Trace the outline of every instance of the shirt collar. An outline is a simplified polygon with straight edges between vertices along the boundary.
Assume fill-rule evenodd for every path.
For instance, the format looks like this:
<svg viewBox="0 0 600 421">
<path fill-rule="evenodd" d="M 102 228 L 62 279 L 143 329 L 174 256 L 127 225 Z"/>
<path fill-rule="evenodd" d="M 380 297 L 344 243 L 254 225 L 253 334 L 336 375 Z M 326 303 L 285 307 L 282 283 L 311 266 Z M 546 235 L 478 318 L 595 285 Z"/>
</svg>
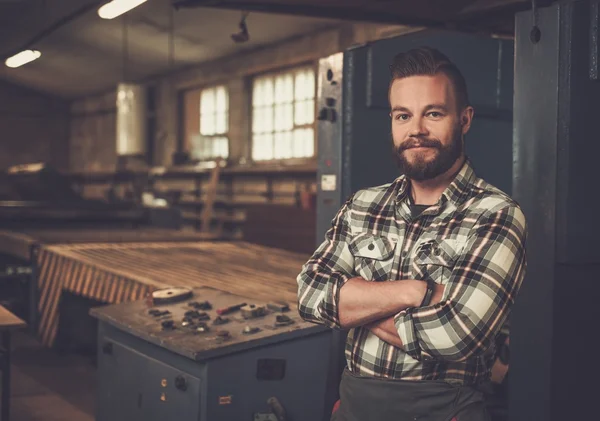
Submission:
<svg viewBox="0 0 600 421">
<path fill-rule="evenodd" d="M 457 206 L 460 204 L 464 195 L 474 183 L 476 176 L 470 160 L 466 158 L 465 162 L 460 170 L 448 187 L 442 192 L 441 202 L 448 201 Z M 404 174 L 396 179 L 394 183 L 396 186 L 397 192 L 395 201 L 397 206 L 401 203 L 408 198 L 406 197 L 409 190 L 410 183 L 408 179 Z"/>
</svg>

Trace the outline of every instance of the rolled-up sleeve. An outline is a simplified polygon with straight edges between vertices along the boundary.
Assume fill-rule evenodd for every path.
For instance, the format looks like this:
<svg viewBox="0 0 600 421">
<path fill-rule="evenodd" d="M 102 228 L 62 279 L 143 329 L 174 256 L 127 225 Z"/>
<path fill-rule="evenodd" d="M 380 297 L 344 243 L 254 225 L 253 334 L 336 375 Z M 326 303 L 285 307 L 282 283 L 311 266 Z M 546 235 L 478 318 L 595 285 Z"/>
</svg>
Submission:
<svg viewBox="0 0 600 421">
<path fill-rule="evenodd" d="M 346 201 L 333 220 L 331 228 L 326 233 L 324 242 L 320 245 L 308 261 L 304 264 L 300 273 L 297 278 L 298 288 L 298 307 L 300 315 L 304 320 L 328 326 L 332 328 L 340 328 L 338 306 L 340 289 L 354 274 L 354 258 L 349 249 L 348 243 L 350 239 L 350 228 L 349 221 L 351 210 L 352 197 Z"/>
<path fill-rule="evenodd" d="M 496 212 L 482 216 L 475 226 L 456 262 L 440 303 L 433 306 L 409 309 L 401 312 L 394 317 L 395 325 L 407 353 L 417 360 L 437 360 L 462 361 L 484 353 L 488 350 L 505 323 L 523 280 L 526 269 L 526 223 L 524 215 L 518 206 L 510 205 Z"/>
</svg>

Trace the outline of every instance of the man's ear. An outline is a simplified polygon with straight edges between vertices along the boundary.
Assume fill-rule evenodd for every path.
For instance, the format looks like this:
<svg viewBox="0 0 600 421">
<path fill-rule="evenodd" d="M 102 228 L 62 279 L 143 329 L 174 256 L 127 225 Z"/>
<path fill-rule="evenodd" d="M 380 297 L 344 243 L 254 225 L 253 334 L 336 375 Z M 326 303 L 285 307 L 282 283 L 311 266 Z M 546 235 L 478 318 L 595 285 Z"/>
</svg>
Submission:
<svg viewBox="0 0 600 421">
<path fill-rule="evenodd" d="M 474 111 L 473 107 L 469 106 L 467 106 L 463 111 L 461 114 L 461 118 L 462 134 L 465 135 L 470 129 L 473 119 L 474 115 Z"/>
</svg>

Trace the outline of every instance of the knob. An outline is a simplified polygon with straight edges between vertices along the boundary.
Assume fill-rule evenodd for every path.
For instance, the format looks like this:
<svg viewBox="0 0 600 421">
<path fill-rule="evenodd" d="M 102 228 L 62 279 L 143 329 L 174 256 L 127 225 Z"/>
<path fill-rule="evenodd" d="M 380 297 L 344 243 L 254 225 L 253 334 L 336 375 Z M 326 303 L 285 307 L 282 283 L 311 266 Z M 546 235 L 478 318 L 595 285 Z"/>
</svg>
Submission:
<svg viewBox="0 0 600 421">
<path fill-rule="evenodd" d="M 331 108 L 322 108 L 317 116 L 317 119 L 321 121 L 327 121 L 333 123 L 337 122 L 337 112 L 335 109 Z"/>
<path fill-rule="evenodd" d="M 102 349 L 103 353 L 108 355 L 112 355 L 113 349 L 113 344 L 109 342 L 107 342 L 103 344 Z"/>
<path fill-rule="evenodd" d="M 183 376 L 179 375 L 175 378 L 175 387 L 179 390 L 183 391 L 187 390 L 187 384 L 186 380 Z"/>
</svg>

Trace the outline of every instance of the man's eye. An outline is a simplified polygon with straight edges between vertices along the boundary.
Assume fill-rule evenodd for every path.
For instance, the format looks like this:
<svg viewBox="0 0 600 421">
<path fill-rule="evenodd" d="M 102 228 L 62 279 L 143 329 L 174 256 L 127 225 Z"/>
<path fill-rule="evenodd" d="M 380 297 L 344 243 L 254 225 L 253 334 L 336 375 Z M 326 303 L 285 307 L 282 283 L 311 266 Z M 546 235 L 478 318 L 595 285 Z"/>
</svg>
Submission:
<svg viewBox="0 0 600 421">
<path fill-rule="evenodd" d="M 442 117 L 442 114 L 438 112 L 433 112 L 429 113 L 430 116 L 434 118 L 437 118 Z"/>
<path fill-rule="evenodd" d="M 397 120 L 405 121 L 408 120 L 409 117 L 408 114 L 397 114 L 395 118 Z"/>
</svg>

